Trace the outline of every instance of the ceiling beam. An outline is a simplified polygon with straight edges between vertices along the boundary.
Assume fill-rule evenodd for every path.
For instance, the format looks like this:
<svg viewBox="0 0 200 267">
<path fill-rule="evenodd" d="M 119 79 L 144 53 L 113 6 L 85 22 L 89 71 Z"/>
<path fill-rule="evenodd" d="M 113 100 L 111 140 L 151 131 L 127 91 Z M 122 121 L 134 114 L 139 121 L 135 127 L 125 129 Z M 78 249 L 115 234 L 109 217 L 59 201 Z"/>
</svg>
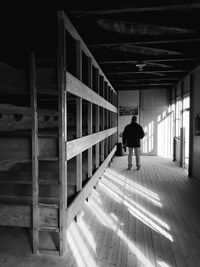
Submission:
<svg viewBox="0 0 200 267">
<path fill-rule="evenodd" d="M 196 61 L 200 60 L 199 56 L 194 58 L 190 57 L 191 58 L 171 58 L 155 59 L 148 59 L 142 60 L 140 61 L 147 62 L 171 62 L 188 61 Z M 137 64 L 138 62 L 138 60 L 105 60 L 107 61 L 103 60 L 105 61 L 99 61 L 98 63 L 103 65 L 104 64 L 126 64 L 124 63 Z"/>
<path fill-rule="evenodd" d="M 142 87 L 135 86 L 137 87 L 131 86 L 133 87 L 129 86 L 126 86 L 122 87 L 118 87 L 120 88 L 115 87 L 115 88 L 117 91 L 122 90 L 122 91 L 126 90 L 130 91 L 129 90 L 133 91 L 137 90 L 141 91 L 139 90 L 145 90 L 158 89 L 169 90 L 173 87 L 171 86 L 172 87 L 167 86 L 163 87 L 165 86 L 148 86 L 150 87 L 146 86 L 140 86 Z"/>
<path fill-rule="evenodd" d="M 129 83 L 133 82 L 131 83 L 144 82 L 142 81 L 147 82 L 153 82 L 151 81 L 155 82 L 168 81 L 175 81 L 180 79 L 178 78 L 153 78 L 133 79 L 135 80 L 126 78 L 124 79 L 110 79 L 109 78 L 110 82 L 114 83 L 112 82 L 119 82 L 117 83 L 124 82 L 129 82 L 127 83 L 131 82 Z"/>
<path fill-rule="evenodd" d="M 123 41 L 125 42 L 106 43 L 90 44 L 89 47 L 94 48 L 106 48 L 114 46 L 119 46 L 124 44 L 129 45 L 138 45 L 155 44 L 160 44 L 177 43 L 194 42 L 199 42 L 200 40 L 200 38 L 188 38 L 190 39 L 184 38 L 186 39 L 176 39 L 172 40 L 168 39 L 169 40 L 164 40 L 146 41 L 129 42 Z"/>
<path fill-rule="evenodd" d="M 121 20 L 115 19 L 101 19 L 97 20 L 97 23 L 103 30 L 120 34 L 135 35 L 156 36 L 164 35 L 185 34 L 194 33 L 194 31 L 190 29 L 181 28 L 175 27 L 170 27 L 157 25 L 140 23 L 132 21 Z"/>
<path fill-rule="evenodd" d="M 200 8 L 200 3 L 193 3 L 189 4 L 185 4 L 169 5 L 154 6 L 138 7 L 133 7 L 113 9 L 101 10 L 81 11 L 83 10 L 77 11 L 67 12 L 70 14 L 72 14 L 77 17 L 91 16 L 100 15 L 107 15 L 125 13 L 133 13 L 133 12 L 137 13 L 144 12 L 148 12 L 163 11 L 184 10 L 195 9 Z"/>
<path fill-rule="evenodd" d="M 113 84 L 113 86 L 118 87 L 125 87 L 123 86 L 131 87 L 150 86 L 171 86 L 175 84 L 173 83 L 145 83 L 141 84 L 122 84 L 116 85 L 118 84 Z"/>
<path fill-rule="evenodd" d="M 119 46 L 118 45 L 114 45 L 111 47 L 108 48 L 110 49 L 120 51 L 127 53 L 131 53 L 145 55 L 152 55 L 157 56 L 166 55 L 170 56 L 181 55 L 182 53 L 177 51 L 173 51 L 164 49 L 148 47 L 132 45 L 128 45 L 124 44 Z"/>
<path fill-rule="evenodd" d="M 114 75 L 112 74 L 116 75 L 129 74 L 149 74 L 158 73 L 156 74 L 163 73 L 181 73 L 190 71 L 186 69 L 184 69 L 186 70 L 181 69 L 183 70 L 167 70 L 151 71 L 127 71 L 121 72 L 123 71 L 117 72 L 118 71 L 114 72 L 104 72 L 108 75 Z"/>
</svg>

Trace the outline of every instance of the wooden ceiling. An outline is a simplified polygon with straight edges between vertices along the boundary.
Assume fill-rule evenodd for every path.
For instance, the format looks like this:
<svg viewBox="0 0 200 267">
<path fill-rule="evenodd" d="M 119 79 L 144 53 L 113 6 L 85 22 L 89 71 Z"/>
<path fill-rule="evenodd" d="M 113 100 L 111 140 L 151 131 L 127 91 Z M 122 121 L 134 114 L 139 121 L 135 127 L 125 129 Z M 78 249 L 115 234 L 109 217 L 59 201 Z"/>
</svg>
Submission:
<svg viewBox="0 0 200 267">
<path fill-rule="evenodd" d="M 23 60 L 19 51 L 25 51 L 30 49 L 47 51 L 50 47 L 55 48 L 57 44 L 52 38 L 52 33 L 55 29 L 56 9 L 64 9 L 67 14 L 89 48 L 104 72 L 114 87 L 118 90 L 131 90 L 155 88 L 170 88 L 188 73 L 192 69 L 197 65 L 200 60 L 200 1 L 184 0 L 103 0 L 87 0 L 83 1 L 73 0 L 69 0 L 57 6 L 52 6 L 44 10 L 33 9 L 27 8 L 14 10 L 3 14 L 4 26 L 6 21 L 6 28 L 2 26 L 2 15 L 0 29 L 4 35 L 3 48 L 4 52 L 0 51 L 0 61 L 4 64 L 10 64 L 14 60 L 19 62 Z M 39 31 L 41 38 L 36 37 Z M 48 48 L 45 47 L 48 42 Z"/>
<path fill-rule="evenodd" d="M 146 1 L 142 0 L 130 1 L 119 0 L 115 1 L 97 1 L 89 7 L 72 7 L 68 14 L 93 54 L 100 64 L 102 69 L 114 87 L 119 90 L 147 89 L 152 88 L 170 88 L 189 72 L 200 60 L 200 23 L 198 22 L 200 17 L 200 1 L 184 1 L 174 0 Z"/>
</svg>

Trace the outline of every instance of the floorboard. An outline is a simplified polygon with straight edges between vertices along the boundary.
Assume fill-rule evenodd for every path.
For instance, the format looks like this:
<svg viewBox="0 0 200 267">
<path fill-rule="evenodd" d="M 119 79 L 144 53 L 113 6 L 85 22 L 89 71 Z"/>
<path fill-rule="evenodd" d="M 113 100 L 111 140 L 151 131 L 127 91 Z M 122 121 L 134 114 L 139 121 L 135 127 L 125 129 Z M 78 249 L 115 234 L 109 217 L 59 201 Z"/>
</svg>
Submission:
<svg viewBox="0 0 200 267">
<path fill-rule="evenodd" d="M 50 256 L 36 256 L 31 254 L 30 239 L 30 233 L 27 229 L 11 227 L 0 227 L 0 266 L 6 267 L 11 266 L 20 267 L 24 266 L 35 267 L 43 266 L 48 267 L 124 267 L 137 267 L 141 266 L 150 267 L 190 267 L 199 266 L 200 256 L 200 186 L 195 182 L 187 177 L 187 173 L 168 158 L 150 156 L 142 158 L 142 167 L 138 172 L 134 167 L 131 171 L 126 170 L 127 164 L 127 156 L 115 157 L 110 167 L 106 169 L 98 185 L 85 204 L 79 216 L 78 222 L 72 222 L 68 230 L 68 251 L 66 256 L 62 258 Z"/>
</svg>

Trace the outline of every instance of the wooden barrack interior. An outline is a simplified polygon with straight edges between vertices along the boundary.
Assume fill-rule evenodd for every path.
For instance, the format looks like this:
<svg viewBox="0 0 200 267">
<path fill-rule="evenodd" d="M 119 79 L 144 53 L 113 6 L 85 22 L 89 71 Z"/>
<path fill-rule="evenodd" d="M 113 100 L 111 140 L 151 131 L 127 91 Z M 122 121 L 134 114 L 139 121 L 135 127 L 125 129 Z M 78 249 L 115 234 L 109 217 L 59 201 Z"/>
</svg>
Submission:
<svg viewBox="0 0 200 267">
<path fill-rule="evenodd" d="M 114 156 L 116 150 L 117 134 L 117 93 L 107 79 L 85 44 L 63 11 L 58 11 L 58 45 L 57 58 L 45 59 L 37 56 L 34 51 L 30 53 L 29 68 L 29 73 L 21 69 L 7 69 L 1 79 L 5 89 L 5 94 L 10 94 L 14 91 L 30 100 L 21 106 L 12 104 L 2 104 L 0 113 L 1 133 L 0 137 L 1 147 L 6 147 L 6 154 L 2 153 L 1 160 L 0 182 L 2 185 L 0 195 L 0 224 L 6 226 L 29 227 L 32 231 L 32 247 L 34 253 L 46 253 L 64 255 L 66 251 L 66 231 L 71 221 L 76 217 L 84 202 L 92 192 L 104 170 Z M 42 241 L 48 239 L 53 240 L 51 247 L 46 247 L 47 242 Z M 8 83 L 3 82 L 3 77 L 13 77 Z"/>
</svg>

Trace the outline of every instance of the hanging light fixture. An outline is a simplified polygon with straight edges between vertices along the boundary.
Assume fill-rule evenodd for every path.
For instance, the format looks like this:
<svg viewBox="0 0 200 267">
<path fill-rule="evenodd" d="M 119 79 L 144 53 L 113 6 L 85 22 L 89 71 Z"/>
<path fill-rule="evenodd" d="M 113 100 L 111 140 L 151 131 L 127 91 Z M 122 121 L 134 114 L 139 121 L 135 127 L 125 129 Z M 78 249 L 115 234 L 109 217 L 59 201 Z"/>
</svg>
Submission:
<svg viewBox="0 0 200 267">
<path fill-rule="evenodd" d="M 135 65 L 137 66 L 135 67 L 137 67 L 139 71 L 143 71 L 143 68 L 147 65 L 144 63 L 139 63 Z"/>
</svg>

